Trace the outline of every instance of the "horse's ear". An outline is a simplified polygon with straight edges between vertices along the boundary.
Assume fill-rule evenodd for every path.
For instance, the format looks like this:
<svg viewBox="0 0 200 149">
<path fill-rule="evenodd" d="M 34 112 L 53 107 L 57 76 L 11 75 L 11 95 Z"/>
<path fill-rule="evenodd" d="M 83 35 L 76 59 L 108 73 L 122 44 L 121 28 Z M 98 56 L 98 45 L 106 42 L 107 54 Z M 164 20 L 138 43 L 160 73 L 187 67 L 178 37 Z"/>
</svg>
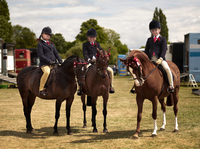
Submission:
<svg viewBox="0 0 200 149">
<path fill-rule="evenodd" d="M 97 52 L 100 52 L 99 48 L 97 46 Z"/>
<path fill-rule="evenodd" d="M 79 61 L 79 57 L 77 55 L 77 63 Z"/>
<path fill-rule="evenodd" d="M 110 52 L 110 46 L 107 51 L 109 54 Z"/>
<path fill-rule="evenodd" d="M 120 61 L 125 63 L 126 61 L 126 59 L 119 58 Z"/>
</svg>

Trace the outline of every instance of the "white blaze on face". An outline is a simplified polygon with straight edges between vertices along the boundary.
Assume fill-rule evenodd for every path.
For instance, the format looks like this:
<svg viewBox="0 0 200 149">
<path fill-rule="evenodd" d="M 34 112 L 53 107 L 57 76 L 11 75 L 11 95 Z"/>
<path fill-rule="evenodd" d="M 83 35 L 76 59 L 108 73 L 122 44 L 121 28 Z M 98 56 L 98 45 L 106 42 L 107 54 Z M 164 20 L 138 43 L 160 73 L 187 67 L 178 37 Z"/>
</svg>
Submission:
<svg viewBox="0 0 200 149">
<path fill-rule="evenodd" d="M 84 71 L 84 67 L 83 66 L 81 70 Z"/>
</svg>

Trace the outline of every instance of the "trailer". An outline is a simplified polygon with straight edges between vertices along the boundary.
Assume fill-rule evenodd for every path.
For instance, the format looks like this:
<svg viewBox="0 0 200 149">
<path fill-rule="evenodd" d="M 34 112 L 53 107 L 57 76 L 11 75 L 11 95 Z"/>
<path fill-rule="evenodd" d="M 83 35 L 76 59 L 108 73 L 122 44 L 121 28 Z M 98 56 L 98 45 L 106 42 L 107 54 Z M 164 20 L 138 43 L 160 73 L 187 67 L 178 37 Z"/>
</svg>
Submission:
<svg viewBox="0 0 200 149">
<path fill-rule="evenodd" d="M 200 33 L 189 33 L 185 35 L 184 42 L 184 67 L 185 71 L 187 71 L 195 77 L 196 82 L 200 82 L 200 61 L 199 63 L 200 57 Z"/>
</svg>

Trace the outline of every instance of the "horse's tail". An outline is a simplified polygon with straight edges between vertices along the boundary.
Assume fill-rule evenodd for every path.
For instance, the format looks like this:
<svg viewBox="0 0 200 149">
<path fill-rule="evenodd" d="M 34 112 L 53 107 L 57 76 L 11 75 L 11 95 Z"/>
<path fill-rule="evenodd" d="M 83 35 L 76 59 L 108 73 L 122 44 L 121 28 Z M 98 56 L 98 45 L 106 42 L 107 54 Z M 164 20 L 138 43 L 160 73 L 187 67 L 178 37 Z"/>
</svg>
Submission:
<svg viewBox="0 0 200 149">
<path fill-rule="evenodd" d="M 174 103 L 173 94 L 169 94 L 171 95 L 167 96 L 167 106 L 173 106 Z"/>
</svg>

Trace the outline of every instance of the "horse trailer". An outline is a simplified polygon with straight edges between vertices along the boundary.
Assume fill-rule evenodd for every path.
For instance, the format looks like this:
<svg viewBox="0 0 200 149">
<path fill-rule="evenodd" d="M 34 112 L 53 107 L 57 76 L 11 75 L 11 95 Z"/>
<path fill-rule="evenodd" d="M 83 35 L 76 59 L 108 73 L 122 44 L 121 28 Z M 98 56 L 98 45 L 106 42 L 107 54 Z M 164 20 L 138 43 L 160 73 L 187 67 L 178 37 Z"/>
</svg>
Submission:
<svg viewBox="0 0 200 149">
<path fill-rule="evenodd" d="M 196 82 L 200 82 L 200 51 L 200 33 L 189 33 L 185 35 L 184 42 L 184 54 L 183 58 L 184 62 L 185 71 L 187 71 L 195 77 Z"/>
</svg>

